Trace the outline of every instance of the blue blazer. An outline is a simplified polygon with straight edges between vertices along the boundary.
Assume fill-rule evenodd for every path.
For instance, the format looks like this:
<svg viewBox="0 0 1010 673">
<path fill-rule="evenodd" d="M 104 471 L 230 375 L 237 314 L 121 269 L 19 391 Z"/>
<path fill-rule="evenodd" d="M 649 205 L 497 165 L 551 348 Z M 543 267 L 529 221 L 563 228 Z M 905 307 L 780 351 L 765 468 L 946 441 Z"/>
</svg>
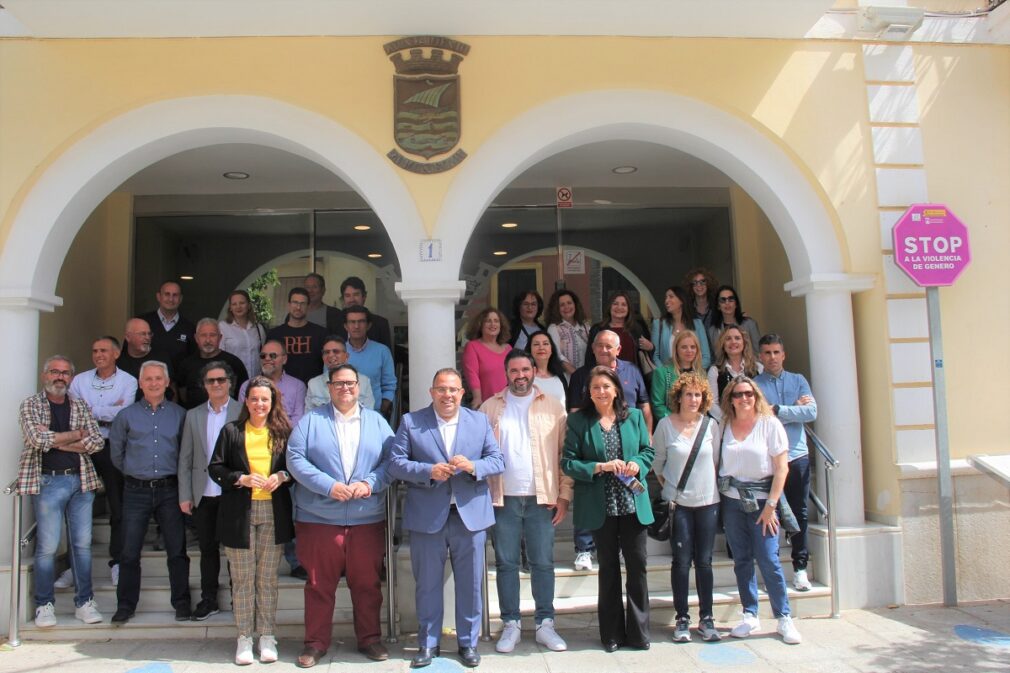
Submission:
<svg viewBox="0 0 1010 673">
<path fill-rule="evenodd" d="M 486 478 L 504 471 L 503 458 L 487 418 L 483 413 L 461 407 L 453 453 L 467 457 L 475 465 L 475 474 L 459 473 L 442 482 L 431 480 L 432 464 L 447 462 L 449 457 L 439 432 L 436 413 L 432 405 L 423 409 L 404 415 L 392 445 L 389 473 L 393 478 L 403 480 L 408 486 L 403 517 L 403 526 L 408 530 L 426 533 L 435 533 L 441 530 L 448 518 L 450 498 L 454 497 L 460 517 L 467 529 L 474 532 L 487 529 L 495 523 L 492 503 Z"/>
<path fill-rule="evenodd" d="M 296 481 L 293 497 L 296 521 L 345 526 L 375 523 L 384 520 L 386 515 L 384 491 L 391 481 L 387 471 L 390 446 L 393 434 L 387 422 L 379 413 L 362 407 L 360 440 L 352 473 L 345 475 L 335 428 L 335 412 L 332 404 L 326 404 L 313 410 L 302 417 L 289 438 L 287 450 L 287 469 Z M 366 482 L 373 492 L 368 498 L 358 498 L 340 502 L 330 497 L 330 491 L 337 480 L 343 483 Z"/>
</svg>

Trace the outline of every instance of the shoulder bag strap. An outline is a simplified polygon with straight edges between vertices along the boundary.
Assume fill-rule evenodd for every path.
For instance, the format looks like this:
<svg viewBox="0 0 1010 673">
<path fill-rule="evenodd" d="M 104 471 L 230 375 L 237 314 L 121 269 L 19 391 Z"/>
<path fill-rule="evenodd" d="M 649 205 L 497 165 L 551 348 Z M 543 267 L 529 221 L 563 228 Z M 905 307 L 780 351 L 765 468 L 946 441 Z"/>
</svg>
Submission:
<svg viewBox="0 0 1010 673">
<path fill-rule="evenodd" d="M 700 447 L 709 425 L 709 418 L 706 414 L 703 418 L 702 423 L 697 433 L 693 446 L 686 463 L 677 486 L 677 493 L 683 492 L 698 455 L 700 451 Z"/>
</svg>

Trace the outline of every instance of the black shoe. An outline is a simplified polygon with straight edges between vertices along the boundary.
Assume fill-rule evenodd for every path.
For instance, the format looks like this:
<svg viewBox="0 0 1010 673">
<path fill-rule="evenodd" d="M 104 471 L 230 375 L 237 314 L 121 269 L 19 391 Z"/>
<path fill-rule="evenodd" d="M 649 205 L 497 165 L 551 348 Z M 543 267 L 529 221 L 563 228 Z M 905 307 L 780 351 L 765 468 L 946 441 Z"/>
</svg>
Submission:
<svg viewBox="0 0 1010 673">
<path fill-rule="evenodd" d="M 432 663 L 432 659 L 440 656 L 440 649 L 438 645 L 434 647 L 420 647 L 417 653 L 412 659 L 410 665 L 411 668 L 420 668 L 428 666 Z"/>
<path fill-rule="evenodd" d="M 464 666 L 471 668 L 477 667 L 480 664 L 481 658 L 476 648 L 471 646 L 467 647 L 462 646 L 458 648 L 458 653 L 461 661 Z"/>
<path fill-rule="evenodd" d="M 603 644 L 603 648 L 605 652 L 610 653 L 616 652 L 619 649 L 620 645 L 616 640 L 609 640 Z"/>
<path fill-rule="evenodd" d="M 308 574 L 304 567 L 298 566 L 290 571 L 290 576 L 304 581 L 308 580 Z"/>
<path fill-rule="evenodd" d="M 650 641 L 645 641 L 641 643 L 627 643 L 627 646 L 633 649 L 644 650 L 649 650 L 651 646 Z"/>
<path fill-rule="evenodd" d="M 195 621 L 203 621 L 214 615 L 219 614 L 219 608 L 217 604 L 206 601 L 201 601 L 193 612 L 191 618 Z"/>
<path fill-rule="evenodd" d="M 115 624 L 124 624 L 130 620 L 134 615 L 134 610 L 128 608 L 120 607 L 116 611 L 110 621 Z"/>
<path fill-rule="evenodd" d="M 190 605 L 186 604 L 187 605 L 181 605 L 175 608 L 175 620 L 180 622 L 185 621 L 190 621 L 192 617 L 193 613 Z"/>
</svg>

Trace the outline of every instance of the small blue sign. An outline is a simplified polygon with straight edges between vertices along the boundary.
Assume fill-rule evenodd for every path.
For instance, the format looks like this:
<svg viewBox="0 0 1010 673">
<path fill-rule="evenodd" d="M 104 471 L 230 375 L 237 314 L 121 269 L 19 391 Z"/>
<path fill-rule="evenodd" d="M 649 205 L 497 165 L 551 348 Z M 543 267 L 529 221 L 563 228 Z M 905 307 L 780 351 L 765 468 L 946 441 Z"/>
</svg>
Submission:
<svg viewBox="0 0 1010 673">
<path fill-rule="evenodd" d="M 1010 635 L 997 631 L 969 625 L 956 625 L 953 632 L 960 638 L 967 641 L 986 646 L 1004 648 L 1010 649 Z"/>
<path fill-rule="evenodd" d="M 713 644 L 701 647 L 697 658 L 706 663 L 722 666 L 735 666 L 752 664 L 757 662 L 757 656 L 744 646 L 740 645 Z"/>
<path fill-rule="evenodd" d="M 137 668 L 130 669 L 125 673 L 173 673 L 173 670 L 170 664 L 159 662 L 153 662 Z"/>
</svg>

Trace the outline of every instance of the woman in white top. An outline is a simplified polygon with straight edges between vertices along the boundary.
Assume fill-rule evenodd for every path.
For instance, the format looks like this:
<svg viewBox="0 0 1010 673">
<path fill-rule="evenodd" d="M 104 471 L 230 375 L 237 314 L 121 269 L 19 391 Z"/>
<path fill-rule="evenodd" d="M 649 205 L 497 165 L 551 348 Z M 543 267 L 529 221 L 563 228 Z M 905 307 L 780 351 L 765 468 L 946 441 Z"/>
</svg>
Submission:
<svg viewBox="0 0 1010 673">
<path fill-rule="evenodd" d="M 777 631 L 787 644 L 799 644 L 802 638 L 791 619 L 785 578 L 779 559 L 779 522 L 777 510 L 788 472 L 788 442 L 784 427 L 774 415 L 759 387 L 748 376 L 734 378 L 727 386 L 721 404 L 724 418 L 718 486 L 722 496 L 722 512 L 727 542 L 733 554 L 735 573 L 743 610 L 742 620 L 730 633 L 735 637 L 742 638 L 759 629 L 757 584 L 754 562 L 760 567 L 773 612 L 778 621 Z"/>
<path fill-rule="evenodd" d="M 543 392 L 559 400 L 565 409 L 567 409 L 567 385 L 562 366 L 555 352 L 553 341 L 547 332 L 539 331 L 532 334 L 529 338 L 529 352 L 533 357 L 536 369 L 535 385 Z"/>
<path fill-rule="evenodd" d="M 219 321 L 219 328 L 222 334 L 221 349 L 239 358 L 245 366 L 251 380 L 260 373 L 259 351 L 265 339 L 265 332 L 261 324 L 257 321 L 249 294 L 243 290 L 235 290 L 229 296 L 229 306 L 225 320 Z"/>
<path fill-rule="evenodd" d="M 549 301 L 546 316 L 548 326 L 547 330 L 557 348 L 557 355 L 568 378 L 584 361 L 589 342 L 589 325 L 578 296 L 570 290 L 564 289 L 555 292 Z"/>
<path fill-rule="evenodd" d="M 756 359 L 752 344 L 746 332 L 734 325 L 725 329 L 720 335 L 715 347 L 715 363 L 708 370 L 709 386 L 717 400 L 721 400 L 727 384 L 734 378 L 743 375 L 753 378 L 763 371 L 763 367 Z M 712 415 L 718 420 L 722 420 L 722 413 L 719 404 L 712 407 Z"/>
<path fill-rule="evenodd" d="M 680 375 L 669 389 L 667 404 L 672 412 L 658 423 L 653 439 L 656 454 L 653 469 L 663 489 L 663 499 L 671 503 L 672 531 L 670 541 L 673 554 L 671 578 L 676 614 L 676 624 L 673 640 L 679 642 L 690 641 L 690 620 L 688 602 L 690 568 L 693 560 L 695 567 L 695 580 L 699 603 L 699 634 L 705 641 L 717 641 L 721 639 L 713 620 L 713 585 L 712 555 L 718 525 L 719 495 L 716 480 L 718 460 L 718 426 L 706 414 L 712 403 L 712 395 L 706 379 L 693 371 Z M 677 489 L 696 441 L 702 431 L 698 452 L 682 491 Z"/>
</svg>

